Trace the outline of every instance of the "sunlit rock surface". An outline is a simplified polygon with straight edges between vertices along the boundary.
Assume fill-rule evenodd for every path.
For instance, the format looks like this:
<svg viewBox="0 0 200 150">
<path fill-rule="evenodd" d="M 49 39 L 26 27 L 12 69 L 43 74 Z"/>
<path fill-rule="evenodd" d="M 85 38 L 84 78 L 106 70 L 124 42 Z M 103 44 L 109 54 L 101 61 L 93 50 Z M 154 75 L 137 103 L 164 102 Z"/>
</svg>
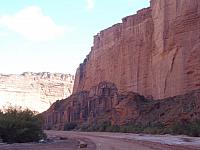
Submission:
<svg viewBox="0 0 200 150">
<path fill-rule="evenodd" d="M 103 81 L 107 81 L 115 83 L 119 91 L 132 91 L 156 99 L 160 99 L 187 93 L 187 92 L 200 88 L 200 7 L 200 0 L 151 0 L 151 6 L 148 8 L 140 10 L 134 15 L 123 18 L 122 23 L 117 24 L 104 30 L 103 30 L 94 37 L 94 44 L 91 51 L 87 57 L 77 70 L 75 81 L 74 89 L 73 93 L 87 90 Z"/>
<path fill-rule="evenodd" d="M 35 73 L 28 72 L 18 75 L 13 74 L 9 75 L 5 75 L 1 74 L 0 77 L 0 106 L 12 104 L 10 105 L 16 105 L 24 107 L 41 112 L 44 111 L 49 108 L 50 105 L 56 101 L 56 100 L 65 98 L 71 95 L 73 87 L 74 80 L 74 76 L 68 74 L 50 73 L 46 72 L 42 73 Z"/>
<path fill-rule="evenodd" d="M 45 127 L 48 128 L 62 129 L 65 122 L 92 123 L 92 120 L 108 120 L 115 124 L 123 124 L 131 121 L 144 124 L 150 122 L 160 122 L 167 125 L 172 124 L 177 121 L 190 121 L 200 117 L 200 50 L 200 0 L 151 0 L 150 7 L 138 11 L 137 14 L 126 17 L 122 19 L 122 23 L 116 24 L 98 33 L 94 38 L 94 44 L 89 54 L 77 70 L 74 84 L 73 95 L 66 99 L 56 102 L 43 114 L 45 117 Z"/>
</svg>

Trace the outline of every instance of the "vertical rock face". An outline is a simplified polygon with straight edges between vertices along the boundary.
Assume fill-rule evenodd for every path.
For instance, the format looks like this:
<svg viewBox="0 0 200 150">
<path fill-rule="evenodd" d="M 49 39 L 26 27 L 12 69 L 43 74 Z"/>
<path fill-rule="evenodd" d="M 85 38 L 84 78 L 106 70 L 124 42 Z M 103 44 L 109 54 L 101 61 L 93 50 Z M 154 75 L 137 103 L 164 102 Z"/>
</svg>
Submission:
<svg viewBox="0 0 200 150">
<path fill-rule="evenodd" d="M 151 2 L 152 12 L 152 16 L 154 24 L 154 31 L 153 38 L 155 45 L 153 52 L 152 67 L 154 79 L 155 82 L 153 87 L 155 90 L 153 94 L 154 95 L 158 94 L 158 98 L 168 97 L 181 94 L 186 93 L 192 90 L 200 88 L 199 84 L 200 80 L 199 76 L 200 74 L 200 56 L 200 1 L 196 0 L 157 0 L 159 1 L 154 0 Z"/>
<path fill-rule="evenodd" d="M 151 0 L 150 7 L 138 11 L 136 15 L 129 16 L 122 19 L 122 22 L 100 32 L 94 38 L 94 44 L 91 51 L 87 57 L 77 70 L 75 80 L 73 95 L 64 100 L 55 102 L 43 115 L 45 119 L 45 128 L 49 128 L 62 129 L 65 123 L 72 122 L 91 124 L 94 120 L 107 120 L 114 124 L 124 124 L 131 122 L 145 124 L 155 122 L 160 122 L 169 125 L 182 120 L 189 121 L 200 118 L 200 0 Z"/>
<path fill-rule="evenodd" d="M 35 73 L 27 72 L 20 75 L 5 75 L 1 74 L 0 77 L 0 104 L 2 105 L 6 105 L 8 101 L 11 105 L 16 105 L 29 108 L 40 112 L 44 111 L 49 108 L 49 106 L 55 102 L 56 100 L 65 98 L 71 95 L 73 87 L 74 80 L 74 76 L 67 74 L 59 74 L 57 73 L 53 74 L 45 72 L 43 73 Z"/>
<path fill-rule="evenodd" d="M 102 81 L 107 81 L 115 83 L 119 91 L 131 91 L 139 93 L 142 95 L 152 97 L 156 99 L 160 99 L 168 97 L 187 93 L 187 92 L 200 88 L 200 16 L 200 0 L 151 0 L 151 7 L 138 11 L 137 14 L 123 18 L 122 22 L 102 31 L 94 37 L 94 45 L 91 49 L 91 52 L 77 70 L 73 93 L 88 90 Z"/>
</svg>

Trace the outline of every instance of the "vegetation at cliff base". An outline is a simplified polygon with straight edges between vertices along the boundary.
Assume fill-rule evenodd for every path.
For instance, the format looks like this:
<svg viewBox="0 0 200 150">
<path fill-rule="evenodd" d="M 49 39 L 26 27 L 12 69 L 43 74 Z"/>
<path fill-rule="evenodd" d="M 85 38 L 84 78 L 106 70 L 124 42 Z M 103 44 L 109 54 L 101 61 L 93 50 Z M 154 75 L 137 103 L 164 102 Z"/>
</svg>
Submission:
<svg viewBox="0 0 200 150">
<path fill-rule="evenodd" d="M 200 120 L 195 120 L 191 122 L 178 122 L 173 125 L 171 129 L 172 131 L 172 133 L 178 134 L 182 134 L 196 137 L 200 137 Z"/>
<path fill-rule="evenodd" d="M 199 137 L 200 137 L 200 120 L 195 120 L 193 121 L 188 122 L 180 121 L 175 123 L 170 126 L 166 126 L 163 124 L 158 122 L 156 123 L 149 123 L 145 125 L 137 124 L 133 123 L 129 123 L 124 125 L 118 126 L 120 125 L 111 125 L 111 123 L 106 121 L 102 122 L 94 123 L 89 125 L 85 124 L 80 127 L 81 130 L 83 131 L 92 132 L 96 131 L 101 132 L 113 132 L 132 133 L 136 133 L 155 134 L 161 134 L 184 135 Z"/>
<path fill-rule="evenodd" d="M 66 123 L 64 126 L 64 130 L 66 131 L 69 131 L 74 130 L 77 126 L 78 125 L 74 122 L 68 122 L 70 123 Z"/>
<path fill-rule="evenodd" d="M 0 111 L 0 138 L 4 141 L 2 142 L 11 143 L 19 143 L 32 142 L 37 141 L 45 137 L 45 134 L 43 133 L 42 126 L 42 121 L 41 116 L 34 112 L 28 109 L 23 110 L 23 109 L 15 107 L 9 107 L 4 110 L 5 111 Z"/>
</svg>

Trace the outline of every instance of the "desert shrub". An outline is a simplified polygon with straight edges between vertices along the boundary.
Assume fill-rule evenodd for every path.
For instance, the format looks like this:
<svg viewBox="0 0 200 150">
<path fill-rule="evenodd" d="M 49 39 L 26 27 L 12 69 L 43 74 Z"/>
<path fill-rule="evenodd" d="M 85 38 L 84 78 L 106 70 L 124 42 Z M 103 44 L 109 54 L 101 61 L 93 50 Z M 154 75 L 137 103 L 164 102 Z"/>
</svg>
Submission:
<svg viewBox="0 0 200 150">
<path fill-rule="evenodd" d="M 196 121 L 186 122 L 177 122 L 170 126 L 164 126 L 164 124 L 158 122 L 156 123 L 149 123 L 145 125 L 137 124 L 134 123 L 134 122 L 119 126 L 120 125 L 111 125 L 111 123 L 109 122 L 103 121 L 105 122 L 100 122 L 91 124 L 87 124 L 83 125 L 80 127 L 81 131 L 86 131 L 90 132 L 94 131 L 105 132 L 114 132 L 133 133 L 138 133 L 157 134 L 182 134 L 190 136 L 200 136 L 200 120 L 194 120 Z"/>
<path fill-rule="evenodd" d="M 144 125 L 132 123 L 129 123 L 124 125 L 118 126 L 120 125 L 111 125 L 111 123 L 109 122 L 102 122 L 100 123 L 94 123 L 89 125 L 83 126 L 81 127 L 81 131 L 87 131 L 91 132 L 91 131 L 108 132 L 115 132 L 132 133 L 142 133 L 155 134 L 159 134 L 164 133 L 165 129 L 164 125 L 160 123 L 156 123 Z"/>
<path fill-rule="evenodd" d="M 200 120 L 194 120 L 196 121 L 188 122 L 183 122 L 185 121 L 175 123 L 171 128 L 172 134 L 182 134 L 190 136 L 194 136 L 196 137 L 200 136 Z"/>
<path fill-rule="evenodd" d="M 79 128 L 80 130 L 84 132 L 88 131 L 89 126 L 86 122 L 85 124 L 82 124 Z"/>
<path fill-rule="evenodd" d="M 111 127 L 111 123 L 107 121 L 101 121 L 99 122 L 94 122 L 90 124 L 83 124 L 80 126 L 80 130 L 83 131 L 91 132 L 94 131 L 104 132 L 107 131 L 108 128 Z"/>
<path fill-rule="evenodd" d="M 143 127 L 144 128 L 143 132 L 149 134 L 163 134 L 165 130 L 165 126 L 163 124 L 159 123 L 151 123 Z"/>
<path fill-rule="evenodd" d="M 104 132 L 108 129 L 107 128 L 111 126 L 111 123 L 106 121 L 104 121 L 102 122 L 97 124 L 97 131 Z"/>
<path fill-rule="evenodd" d="M 120 132 L 120 126 L 118 125 L 111 125 L 107 127 L 105 131 L 112 132 Z"/>
<path fill-rule="evenodd" d="M 69 131 L 75 129 L 77 127 L 77 123 L 73 122 L 67 122 L 66 124 L 65 122 L 64 129 L 65 131 Z"/>
<path fill-rule="evenodd" d="M 180 122 L 174 123 L 174 125 L 166 127 L 162 123 L 156 122 L 158 123 L 151 123 L 144 125 L 142 125 L 131 123 L 121 126 L 120 127 L 120 132 L 124 132 L 139 133 L 156 134 L 182 134 L 190 136 L 200 136 L 200 121 L 198 120 L 194 120 L 196 121 L 186 122 Z"/>
<path fill-rule="evenodd" d="M 0 137 L 2 138 L 3 142 L 12 143 L 21 143 L 37 141 L 45 137 L 45 134 L 43 133 L 42 126 L 42 119 L 40 115 L 37 115 L 37 113 L 27 109 L 25 110 L 20 109 L 22 108 L 10 107 L 6 109 L 5 108 L 4 112 L 0 112 Z"/>
</svg>

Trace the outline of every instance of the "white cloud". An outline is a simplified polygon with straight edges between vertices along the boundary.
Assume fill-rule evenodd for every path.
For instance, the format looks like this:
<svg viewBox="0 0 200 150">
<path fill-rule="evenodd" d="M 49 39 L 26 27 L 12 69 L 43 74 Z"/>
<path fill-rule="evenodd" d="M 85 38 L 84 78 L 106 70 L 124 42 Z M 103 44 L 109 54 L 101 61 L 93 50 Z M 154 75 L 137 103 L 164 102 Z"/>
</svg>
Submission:
<svg viewBox="0 0 200 150">
<path fill-rule="evenodd" d="M 0 31 L 0 38 L 3 37 L 5 37 L 9 35 L 9 34 L 10 33 L 6 32 L 2 31 L 4 32 Z"/>
<path fill-rule="evenodd" d="M 41 8 L 37 6 L 30 6 L 21 10 L 15 14 L 13 15 L 5 15 L 0 17 L 0 25 L 2 25 L 13 31 L 14 31 L 20 34 L 26 38 L 33 41 L 45 41 L 50 40 L 63 35 L 65 31 L 65 28 L 61 26 L 55 24 L 55 22 L 49 16 L 45 16 L 43 13 Z"/>
<path fill-rule="evenodd" d="M 94 7 L 94 0 L 86 0 L 87 4 L 87 8 L 88 10 L 92 10 Z"/>
</svg>

